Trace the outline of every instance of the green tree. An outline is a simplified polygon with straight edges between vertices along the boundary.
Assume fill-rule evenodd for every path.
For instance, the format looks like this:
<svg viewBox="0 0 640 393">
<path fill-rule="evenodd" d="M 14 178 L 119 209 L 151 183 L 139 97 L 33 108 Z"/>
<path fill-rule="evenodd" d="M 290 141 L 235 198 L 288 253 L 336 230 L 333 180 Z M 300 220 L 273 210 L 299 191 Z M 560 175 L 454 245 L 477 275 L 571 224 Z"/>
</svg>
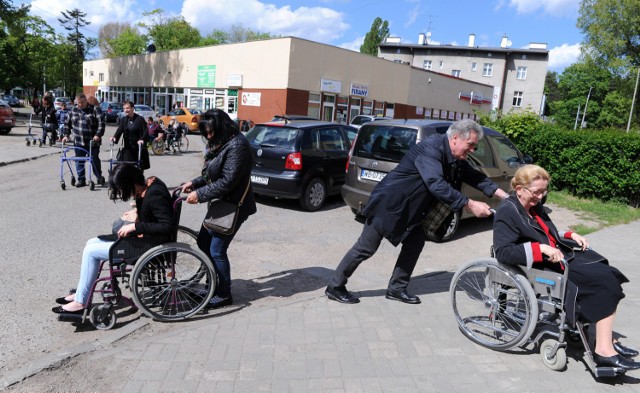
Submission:
<svg viewBox="0 0 640 393">
<path fill-rule="evenodd" d="M 200 42 L 199 46 L 205 46 L 218 45 L 228 43 L 228 34 L 222 30 L 214 29 L 210 34 L 202 38 Z"/>
<path fill-rule="evenodd" d="M 114 57 L 112 48 L 109 41 L 117 38 L 126 28 L 130 28 L 131 26 L 129 23 L 109 22 L 100 27 L 98 34 L 98 45 L 102 57 L 107 58 Z"/>
<path fill-rule="evenodd" d="M 581 0 L 577 25 L 584 35 L 583 51 L 590 53 L 607 67 L 613 69 L 625 68 L 629 66 L 640 67 L 640 17 L 640 2 L 636 0 Z"/>
<path fill-rule="evenodd" d="M 263 33 L 251 30 L 251 29 L 243 27 L 242 24 L 234 24 L 227 33 L 227 42 L 232 43 L 253 41 L 272 38 L 271 33 Z"/>
<path fill-rule="evenodd" d="M 147 45 L 147 38 L 139 33 L 139 31 L 134 27 L 128 26 L 115 38 L 111 39 L 107 39 L 107 44 L 110 49 L 110 55 L 107 57 L 116 57 L 141 54 L 145 53 Z"/>
<path fill-rule="evenodd" d="M 158 51 L 162 51 L 185 48 L 198 47 L 202 39 L 199 30 L 192 26 L 181 16 L 169 18 L 165 16 L 164 10 L 156 9 L 142 14 L 150 20 L 139 24 L 139 26 L 147 30 L 147 36 L 150 41 L 154 43 Z"/>
<path fill-rule="evenodd" d="M 376 18 L 372 24 L 370 31 L 366 35 L 363 43 L 360 47 L 360 52 L 371 55 L 376 56 L 378 55 L 378 48 L 379 44 L 383 42 L 389 35 L 388 21 L 384 20 L 384 22 L 380 17 L 376 17 Z"/>
<path fill-rule="evenodd" d="M 548 71 L 546 75 L 544 89 L 544 93 L 546 97 L 544 110 L 542 115 L 549 115 L 550 112 L 549 103 L 557 101 L 560 99 L 560 91 L 558 85 L 558 73 L 554 71 Z"/>
<path fill-rule="evenodd" d="M 95 39 L 85 37 L 81 29 L 91 23 L 85 19 L 87 14 L 76 8 L 74 9 L 61 12 L 62 17 L 58 19 L 59 23 L 70 33 L 67 36 L 68 41 L 74 46 L 75 50 L 69 60 L 69 65 L 68 70 L 73 76 L 73 81 L 70 87 L 73 96 L 82 87 L 82 64 L 86 57 L 86 55 L 97 43 Z"/>
</svg>

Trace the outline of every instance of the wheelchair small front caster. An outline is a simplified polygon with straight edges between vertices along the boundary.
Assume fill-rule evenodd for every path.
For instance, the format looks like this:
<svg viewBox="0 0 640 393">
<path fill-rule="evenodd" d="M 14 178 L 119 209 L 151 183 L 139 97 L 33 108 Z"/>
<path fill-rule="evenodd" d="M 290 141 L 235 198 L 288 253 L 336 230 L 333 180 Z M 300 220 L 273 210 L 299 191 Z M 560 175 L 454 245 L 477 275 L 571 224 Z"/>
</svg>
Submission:
<svg viewBox="0 0 640 393">
<path fill-rule="evenodd" d="M 548 339 L 543 341 L 540 347 L 540 352 L 542 359 L 543 363 L 550 369 L 556 371 L 562 370 L 566 367 L 567 361 L 566 349 L 563 347 L 558 347 L 555 354 L 551 355 L 553 349 L 558 343 L 558 341 L 553 339 Z"/>
<path fill-rule="evenodd" d="M 117 319 L 116 315 L 111 306 L 102 304 L 97 306 L 92 307 L 91 311 L 89 316 L 91 324 L 97 329 L 102 330 L 108 330 L 114 327 Z"/>
</svg>

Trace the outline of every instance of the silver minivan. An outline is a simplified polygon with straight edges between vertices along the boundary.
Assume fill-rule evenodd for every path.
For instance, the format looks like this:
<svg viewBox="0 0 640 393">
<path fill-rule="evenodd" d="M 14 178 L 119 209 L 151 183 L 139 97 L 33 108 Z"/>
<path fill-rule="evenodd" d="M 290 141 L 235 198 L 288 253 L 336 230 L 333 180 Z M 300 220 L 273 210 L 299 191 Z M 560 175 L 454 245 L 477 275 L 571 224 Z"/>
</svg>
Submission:
<svg viewBox="0 0 640 393">
<path fill-rule="evenodd" d="M 386 120 L 364 124 L 359 131 L 351 148 L 346 169 L 346 179 L 341 191 L 344 200 L 356 215 L 361 214 L 373 189 L 400 161 L 413 145 L 435 133 L 444 134 L 452 122 L 437 120 Z M 475 151 L 468 156 L 468 161 L 477 169 L 483 172 L 503 189 L 508 191 L 510 182 L 519 166 L 532 162 L 531 158 L 522 154 L 508 138 L 495 130 L 484 127 L 484 137 L 479 143 Z M 471 213 L 464 211 L 457 211 L 449 228 L 442 238 L 427 236 L 436 241 L 449 241 L 457 231 L 461 219 L 472 217 Z M 499 198 L 488 198 L 480 191 L 463 183 L 462 192 L 471 199 L 483 201 L 495 208 L 500 202 Z"/>
</svg>

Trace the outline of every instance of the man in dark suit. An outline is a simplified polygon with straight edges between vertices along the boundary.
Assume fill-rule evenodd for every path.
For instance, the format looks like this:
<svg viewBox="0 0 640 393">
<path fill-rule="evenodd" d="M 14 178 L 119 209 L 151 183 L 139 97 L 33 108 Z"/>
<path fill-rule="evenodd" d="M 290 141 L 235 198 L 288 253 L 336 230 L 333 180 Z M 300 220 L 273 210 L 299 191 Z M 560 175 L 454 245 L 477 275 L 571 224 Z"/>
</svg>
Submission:
<svg viewBox="0 0 640 393">
<path fill-rule="evenodd" d="M 506 198 L 508 194 L 466 161 L 468 153 L 473 152 L 484 133 L 481 127 L 473 120 L 465 119 L 452 124 L 445 135 L 433 135 L 412 147 L 395 169 L 388 174 L 374 189 L 363 213 L 366 220 L 359 239 L 343 258 L 334 273 L 325 292 L 329 299 L 344 303 L 358 303 L 359 299 L 345 289 L 348 279 L 362 262 L 372 256 L 377 250 L 383 238 L 388 239 L 394 246 L 403 243 L 388 286 L 385 298 L 411 304 L 421 303 L 419 297 L 407 294 L 409 281 L 425 242 L 422 224 L 428 213 L 438 201 L 447 204 L 454 210 L 465 208 L 477 217 L 486 217 L 491 214 L 489 206 L 485 203 L 469 199 L 460 192 L 462 181 L 482 191 L 485 195 Z"/>
</svg>

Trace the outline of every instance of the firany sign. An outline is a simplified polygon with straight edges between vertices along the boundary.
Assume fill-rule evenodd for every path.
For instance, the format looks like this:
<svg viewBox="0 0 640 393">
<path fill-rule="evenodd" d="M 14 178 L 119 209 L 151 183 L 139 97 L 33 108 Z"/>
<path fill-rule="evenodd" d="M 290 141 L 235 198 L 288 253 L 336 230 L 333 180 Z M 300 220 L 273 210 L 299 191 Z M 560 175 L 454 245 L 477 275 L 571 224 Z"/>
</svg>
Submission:
<svg viewBox="0 0 640 393">
<path fill-rule="evenodd" d="M 350 95 L 353 96 L 358 96 L 367 97 L 368 95 L 368 85 L 367 85 L 352 83 L 351 86 Z"/>
</svg>

